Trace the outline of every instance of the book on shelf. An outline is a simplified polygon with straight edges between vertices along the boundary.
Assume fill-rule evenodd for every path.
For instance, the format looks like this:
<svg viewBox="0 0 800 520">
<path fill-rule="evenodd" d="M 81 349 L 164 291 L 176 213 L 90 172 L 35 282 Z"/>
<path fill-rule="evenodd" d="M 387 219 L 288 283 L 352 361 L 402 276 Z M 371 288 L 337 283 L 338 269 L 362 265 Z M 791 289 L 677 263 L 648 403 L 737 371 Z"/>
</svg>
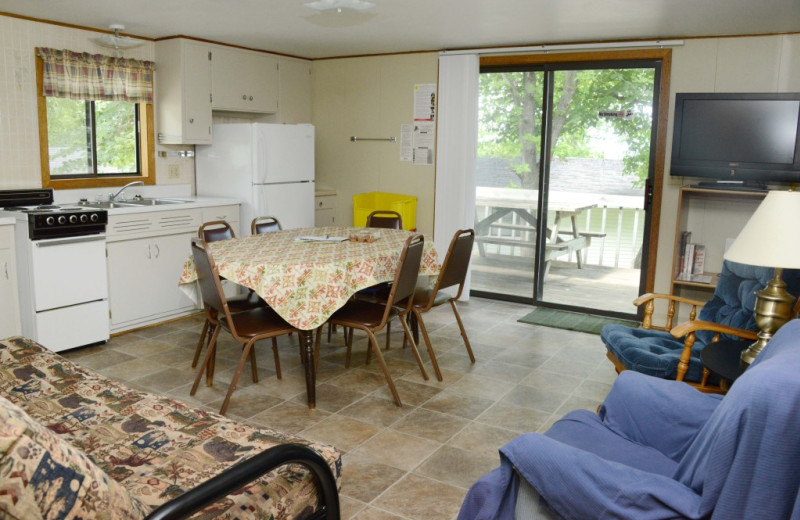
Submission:
<svg viewBox="0 0 800 520">
<path fill-rule="evenodd" d="M 694 259 L 695 243 L 687 243 L 685 249 L 683 267 L 682 273 L 692 274 L 693 263 Z"/>
<path fill-rule="evenodd" d="M 683 231 L 680 236 L 679 247 L 679 267 L 678 272 L 681 273 L 685 272 L 686 268 L 685 265 L 685 261 L 686 247 L 689 242 L 691 238 L 691 231 Z"/>
<path fill-rule="evenodd" d="M 704 273 L 705 251 L 705 246 L 701 244 L 696 244 L 694 250 L 693 266 L 692 270 L 692 274 L 700 275 Z"/>
<path fill-rule="evenodd" d="M 680 269 L 675 280 L 682 281 L 687 281 L 699 283 L 711 283 L 713 276 L 704 274 L 705 254 L 705 245 L 688 242 L 682 245 L 683 252 L 681 256 Z"/>
</svg>

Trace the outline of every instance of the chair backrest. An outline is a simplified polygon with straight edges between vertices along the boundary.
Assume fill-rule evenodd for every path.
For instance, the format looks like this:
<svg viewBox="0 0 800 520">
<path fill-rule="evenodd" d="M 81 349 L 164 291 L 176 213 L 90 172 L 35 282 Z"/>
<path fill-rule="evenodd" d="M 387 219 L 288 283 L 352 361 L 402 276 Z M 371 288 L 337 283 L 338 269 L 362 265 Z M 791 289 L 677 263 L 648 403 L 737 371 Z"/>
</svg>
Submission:
<svg viewBox="0 0 800 520">
<path fill-rule="evenodd" d="M 387 210 L 377 210 L 370 213 L 367 218 L 366 227 L 396 229 L 402 229 L 402 218 L 399 212 Z"/>
<path fill-rule="evenodd" d="M 755 320 L 753 311 L 756 303 L 756 292 L 765 287 L 774 275 L 774 269 L 725 261 L 713 297 L 703 306 L 697 319 L 749 330 L 759 330 Z M 787 286 L 787 291 L 796 298 L 800 293 L 800 271 L 785 269 L 783 273 L 783 279 Z M 708 344 L 716 333 L 709 331 L 701 331 L 696 334 L 697 341 L 702 345 Z"/>
<path fill-rule="evenodd" d="M 251 234 L 255 235 L 270 232 L 278 231 L 282 230 L 280 223 L 276 217 L 268 216 L 261 216 L 253 219 L 251 223 Z"/>
<path fill-rule="evenodd" d="M 207 243 L 235 238 L 235 234 L 233 228 L 225 221 L 220 220 L 203 223 L 198 230 L 198 237 Z"/>
<path fill-rule="evenodd" d="M 407 239 L 402 250 L 395 276 L 387 302 L 387 307 L 384 317 L 384 324 L 388 317 L 391 307 L 400 304 L 408 310 L 410 310 L 412 304 L 424 247 L 424 237 L 420 234 L 414 234 Z"/>
<path fill-rule="evenodd" d="M 434 288 L 430 296 L 434 298 L 439 290 L 458 285 L 458 291 L 454 298 L 458 299 L 462 292 L 471 257 L 476 232 L 472 229 L 463 229 L 457 231 L 454 235 L 447 252 Z"/>
<path fill-rule="evenodd" d="M 232 327 L 233 325 L 230 318 L 230 314 L 217 269 L 212 256 L 208 249 L 207 244 L 201 239 L 192 239 L 192 253 L 199 284 L 202 299 L 207 312 L 212 311 L 219 316 L 224 316 L 227 323 Z"/>
</svg>

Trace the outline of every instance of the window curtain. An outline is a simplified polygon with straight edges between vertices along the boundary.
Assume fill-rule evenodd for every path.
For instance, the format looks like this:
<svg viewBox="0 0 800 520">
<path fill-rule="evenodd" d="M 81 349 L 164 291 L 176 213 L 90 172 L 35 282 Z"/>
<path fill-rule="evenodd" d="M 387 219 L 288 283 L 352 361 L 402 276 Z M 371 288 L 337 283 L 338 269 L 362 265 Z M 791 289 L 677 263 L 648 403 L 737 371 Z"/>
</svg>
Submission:
<svg viewBox="0 0 800 520">
<path fill-rule="evenodd" d="M 154 62 L 114 57 L 97 54 L 84 53 L 46 48 L 37 48 L 37 54 L 43 61 L 43 95 L 47 97 L 56 97 L 83 100 L 123 101 L 135 103 L 153 103 L 153 79 Z"/>
<path fill-rule="evenodd" d="M 456 230 L 474 227 L 478 125 L 479 55 L 448 55 L 444 54 L 439 56 L 437 145 L 434 228 L 434 244 L 442 259 Z M 469 299 L 469 273 L 462 299 Z"/>
</svg>

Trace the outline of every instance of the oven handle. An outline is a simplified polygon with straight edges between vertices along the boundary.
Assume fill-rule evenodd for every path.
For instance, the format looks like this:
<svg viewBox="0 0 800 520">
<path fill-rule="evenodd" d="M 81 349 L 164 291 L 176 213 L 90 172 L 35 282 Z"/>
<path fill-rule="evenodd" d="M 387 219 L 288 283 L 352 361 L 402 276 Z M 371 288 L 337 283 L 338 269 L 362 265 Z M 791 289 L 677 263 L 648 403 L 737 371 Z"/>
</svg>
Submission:
<svg viewBox="0 0 800 520">
<path fill-rule="evenodd" d="M 80 243 L 98 241 L 106 241 L 106 235 L 92 235 L 90 236 L 82 236 L 57 239 L 42 241 L 34 241 L 34 244 L 38 247 L 47 247 L 68 244 Z"/>
</svg>

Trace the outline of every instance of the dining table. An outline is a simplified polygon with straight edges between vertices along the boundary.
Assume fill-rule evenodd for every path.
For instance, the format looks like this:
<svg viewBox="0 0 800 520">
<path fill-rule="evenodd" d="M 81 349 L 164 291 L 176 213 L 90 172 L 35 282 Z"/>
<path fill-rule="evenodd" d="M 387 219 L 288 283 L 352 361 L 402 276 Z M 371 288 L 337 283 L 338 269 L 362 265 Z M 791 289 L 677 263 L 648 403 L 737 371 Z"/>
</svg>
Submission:
<svg viewBox="0 0 800 520">
<path fill-rule="evenodd" d="M 304 361 L 308 406 L 315 409 L 316 401 L 313 356 L 313 332 L 360 290 L 394 279 L 401 251 L 407 238 L 414 233 L 404 230 L 337 227 L 315 227 L 283 230 L 207 243 L 220 277 L 254 291 L 287 322 L 299 331 Z M 440 263 L 432 240 L 426 238 L 419 271 L 420 275 L 438 275 Z M 178 284 L 192 292 L 197 279 L 193 259 L 188 257 Z"/>
</svg>

